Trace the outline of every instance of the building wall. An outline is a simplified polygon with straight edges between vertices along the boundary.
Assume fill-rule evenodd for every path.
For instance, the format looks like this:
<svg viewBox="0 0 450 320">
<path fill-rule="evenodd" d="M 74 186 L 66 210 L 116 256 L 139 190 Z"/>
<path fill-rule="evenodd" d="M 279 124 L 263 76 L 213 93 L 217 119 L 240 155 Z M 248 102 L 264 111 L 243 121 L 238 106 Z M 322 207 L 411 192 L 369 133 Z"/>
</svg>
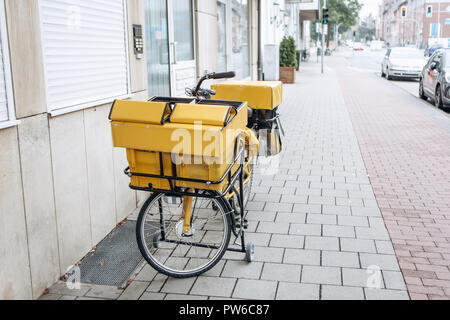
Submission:
<svg viewBox="0 0 450 320">
<path fill-rule="evenodd" d="M 437 40 L 436 38 L 440 38 L 441 39 L 446 38 L 450 38 L 450 24 L 445 24 L 446 20 L 450 18 L 450 12 L 446 10 L 450 5 L 449 1 L 445 1 L 433 0 L 434 1 L 426 0 L 423 9 L 423 19 L 424 23 L 423 32 L 423 42 L 426 44 L 430 44 Z M 435 23 L 440 23 L 440 31 L 438 37 L 433 37 L 430 34 L 431 28 L 431 24 Z M 432 6 L 432 17 L 426 17 L 426 11 L 428 6 Z M 439 42 L 447 42 L 443 44 L 449 45 L 449 42 L 444 40 Z"/>
<path fill-rule="evenodd" d="M 79 260 L 122 220 L 136 208 L 137 194 L 128 188 L 128 179 L 122 172 L 127 165 L 125 150 L 113 149 L 108 117 L 110 103 L 54 117 L 47 113 L 41 36 L 37 1 L 6 1 L 6 14 L 10 52 L 16 118 L 22 122 L 18 126 L 0 130 L 0 144 L 2 148 L 0 156 L 0 254 L 2 261 L 0 272 L 0 299 L 26 299 L 37 298 L 71 266 Z M 146 59 L 136 59 L 131 45 L 129 45 L 130 71 L 132 99 L 144 100 L 147 96 Z M 130 31 L 133 23 L 144 24 L 142 0 L 128 0 L 128 22 Z"/>
<path fill-rule="evenodd" d="M 55 116 L 48 113 L 39 8 L 37 1 L 6 1 L 6 19 L 10 51 L 16 117 L 20 124 L 0 130 L 0 144 L 3 150 L 0 154 L 0 256 L 3 264 L 0 270 L 0 299 L 36 299 L 62 275 L 136 208 L 138 202 L 146 199 L 149 195 L 144 192 L 134 192 L 128 188 L 129 180 L 122 172 L 127 165 L 125 150 L 113 148 L 108 118 L 110 102 Z M 194 0 L 197 77 L 204 71 L 217 71 L 217 13 L 216 0 Z M 145 25 L 145 11 L 144 0 L 127 0 L 129 67 L 131 92 L 130 99 L 143 100 L 148 99 L 147 58 L 138 59 L 134 54 L 132 31 L 132 24 Z M 257 0 L 249 0 L 250 62 L 250 78 L 257 79 L 258 29 Z M 228 28 L 231 36 L 231 23 Z"/>
</svg>

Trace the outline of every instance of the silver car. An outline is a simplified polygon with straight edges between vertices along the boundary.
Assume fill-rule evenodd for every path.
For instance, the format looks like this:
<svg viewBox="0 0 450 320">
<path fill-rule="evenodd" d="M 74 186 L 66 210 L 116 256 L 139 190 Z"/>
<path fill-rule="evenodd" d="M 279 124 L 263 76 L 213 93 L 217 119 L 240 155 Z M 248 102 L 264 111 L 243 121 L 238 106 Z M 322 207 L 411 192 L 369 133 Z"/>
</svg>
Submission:
<svg viewBox="0 0 450 320">
<path fill-rule="evenodd" d="M 418 49 L 405 47 L 395 47 L 387 50 L 387 52 L 383 60 L 381 70 L 382 77 L 386 76 L 388 80 L 392 80 L 394 78 L 398 78 L 419 79 L 422 71 L 428 60 L 428 59 L 423 56 L 423 51 Z"/>
</svg>

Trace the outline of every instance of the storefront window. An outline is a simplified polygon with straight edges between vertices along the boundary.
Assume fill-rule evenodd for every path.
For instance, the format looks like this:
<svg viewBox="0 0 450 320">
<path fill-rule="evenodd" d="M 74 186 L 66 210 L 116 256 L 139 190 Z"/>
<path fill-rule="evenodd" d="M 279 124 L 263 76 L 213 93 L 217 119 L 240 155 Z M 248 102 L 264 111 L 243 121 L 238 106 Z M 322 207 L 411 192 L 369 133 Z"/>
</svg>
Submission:
<svg viewBox="0 0 450 320">
<path fill-rule="evenodd" d="M 234 71 L 236 71 L 236 78 L 242 79 L 250 76 L 249 43 L 250 41 L 249 30 L 249 9 L 248 0 L 232 0 L 232 52 Z"/>
<path fill-rule="evenodd" d="M 217 68 L 219 72 L 223 72 L 227 71 L 227 56 L 226 33 L 226 4 L 222 3 L 223 2 L 218 1 L 217 5 L 217 9 L 218 29 L 217 27 L 218 35 L 218 66 Z"/>
</svg>

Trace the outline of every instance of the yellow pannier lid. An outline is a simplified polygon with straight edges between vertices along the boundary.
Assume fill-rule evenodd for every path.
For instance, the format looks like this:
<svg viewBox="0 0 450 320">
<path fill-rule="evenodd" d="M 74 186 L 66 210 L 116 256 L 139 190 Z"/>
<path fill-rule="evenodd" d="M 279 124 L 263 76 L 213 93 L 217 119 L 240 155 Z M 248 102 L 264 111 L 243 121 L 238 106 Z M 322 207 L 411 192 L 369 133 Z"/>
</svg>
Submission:
<svg viewBox="0 0 450 320">
<path fill-rule="evenodd" d="M 236 113 L 235 109 L 230 106 L 210 105 L 177 104 L 170 118 L 170 123 L 193 124 L 200 121 L 203 125 L 218 126 L 223 127 L 227 125 L 227 124 Z"/>
<path fill-rule="evenodd" d="M 248 101 L 247 102 L 249 107 L 253 109 L 272 110 L 278 107 L 282 102 L 282 82 L 278 81 L 225 81 L 211 86 L 212 89 L 216 91 L 216 95 L 213 96 L 214 100 Z"/>
<path fill-rule="evenodd" d="M 155 124 L 163 124 L 167 119 L 170 116 L 171 110 L 168 104 L 163 102 L 146 102 L 126 100 L 116 100 L 112 107 L 110 116 L 110 120 L 114 121 L 138 123 Z"/>
</svg>

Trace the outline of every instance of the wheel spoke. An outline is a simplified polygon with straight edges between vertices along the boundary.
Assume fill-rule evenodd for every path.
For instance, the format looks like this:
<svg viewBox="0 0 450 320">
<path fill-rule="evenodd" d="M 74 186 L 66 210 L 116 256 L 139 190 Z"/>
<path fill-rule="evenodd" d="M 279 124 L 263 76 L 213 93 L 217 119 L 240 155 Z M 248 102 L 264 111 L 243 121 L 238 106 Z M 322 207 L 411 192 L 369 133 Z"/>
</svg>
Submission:
<svg viewBox="0 0 450 320">
<path fill-rule="evenodd" d="M 167 203 L 163 200 L 164 195 L 161 194 L 153 198 L 145 209 L 141 211 L 138 237 L 141 251 L 148 262 L 159 271 L 168 275 L 176 277 L 187 277 L 205 272 L 218 262 L 227 248 L 230 235 L 230 223 L 226 208 L 221 200 L 198 197 L 194 197 L 192 210 L 191 229 L 192 235 L 184 236 L 183 232 L 184 218 L 182 218 L 183 208 L 182 204 L 175 205 Z M 161 239 L 161 223 L 165 230 L 165 239 Z"/>
</svg>

